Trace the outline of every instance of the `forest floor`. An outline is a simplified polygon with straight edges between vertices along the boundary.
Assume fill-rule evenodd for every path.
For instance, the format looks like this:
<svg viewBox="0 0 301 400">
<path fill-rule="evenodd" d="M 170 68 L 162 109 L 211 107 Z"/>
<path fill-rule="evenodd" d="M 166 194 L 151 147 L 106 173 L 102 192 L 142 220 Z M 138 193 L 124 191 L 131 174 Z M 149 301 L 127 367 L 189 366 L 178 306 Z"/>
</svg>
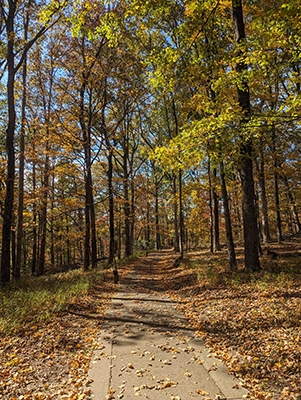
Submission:
<svg viewBox="0 0 301 400">
<path fill-rule="evenodd" d="M 176 256 L 171 252 L 162 252 L 162 260 L 156 268 L 155 277 L 162 291 L 178 302 L 179 309 L 188 319 L 198 335 L 202 337 L 210 351 L 225 362 L 231 372 L 242 380 L 251 394 L 251 399 L 301 400 L 301 260 L 299 240 L 288 241 L 281 245 L 269 245 L 273 253 L 262 257 L 263 272 L 248 274 L 239 270 L 230 274 L 227 267 L 227 256 L 224 250 L 213 255 L 207 252 L 189 253 L 178 268 L 173 262 Z M 24 319 L 24 323 L 6 333 L 3 329 L 4 324 L 0 316 L 0 398 L 6 400 L 90 399 L 90 391 L 87 377 L 92 351 L 97 343 L 97 333 L 102 323 L 112 295 L 115 289 L 111 271 L 104 280 L 95 280 L 86 294 L 72 297 L 67 306 L 43 319 L 35 318 L 34 311 Z M 135 260 L 118 267 L 121 280 L 140 260 Z M 0 294 L 1 311 L 5 303 L 4 295 Z M 238 265 L 242 263 L 238 249 Z"/>
<path fill-rule="evenodd" d="M 97 335 L 115 288 L 112 271 L 105 271 L 105 277 L 98 271 L 89 272 L 89 280 L 93 280 L 87 291 L 76 288 L 66 303 L 61 307 L 56 307 L 50 304 L 56 302 L 62 291 L 68 291 L 66 285 L 72 286 L 74 279 L 80 280 L 82 274 L 88 274 L 81 271 L 71 271 L 71 279 L 68 272 L 40 278 L 31 278 L 35 280 L 42 279 L 48 281 L 49 289 L 46 302 L 40 293 L 36 300 L 42 299 L 46 313 L 31 304 L 31 310 L 27 310 L 27 316 L 19 312 L 13 317 L 22 319 L 14 323 L 1 313 L 5 310 L 6 302 L 9 308 L 13 308 L 8 297 L 19 297 L 21 303 L 17 307 L 26 309 L 26 302 L 32 292 L 44 292 L 44 284 L 40 289 L 38 281 L 27 284 L 33 286 L 26 287 L 21 283 L 21 289 L 12 287 L 12 293 L 8 290 L 2 294 L 0 289 L 0 400 L 35 400 L 64 399 L 73 400 L 90 398 L 89 383 L 87 379 L 89 366 L 92 352 L 96 344 Z M 121 280 L 133 267 L 135 262 L 124 264 L 119 273 Z M 52 288 L 54 280 L 65 279 L 65 286 L 60 285 Z"/>
<path fill-rule="evenodd" d="M 301 400 L 301 254 L 300 239 L 288 241 L 280 245 L 274 244 L 269 246 L 269 254 L 262 257 L 261 261 L 263 272 L 248 274 L 241 271 L 230 273 L 227 268 L 226 252 L 219 252 L 213 255 L 208 253 L 190 254 L 183 263 L 181 268 L 167 271 L 173 284 L 169 283 L 169 293 L 172 298 L 178 300 L 179 308 L 202 338 L 209 349 L 226 364 L 231 373 L 243 380 L 253 399 L 263 399 L 284 400 L 288 399 Z M 242 264 L 242 251 L 237 250 L 238 264 Z"/>
</svg>

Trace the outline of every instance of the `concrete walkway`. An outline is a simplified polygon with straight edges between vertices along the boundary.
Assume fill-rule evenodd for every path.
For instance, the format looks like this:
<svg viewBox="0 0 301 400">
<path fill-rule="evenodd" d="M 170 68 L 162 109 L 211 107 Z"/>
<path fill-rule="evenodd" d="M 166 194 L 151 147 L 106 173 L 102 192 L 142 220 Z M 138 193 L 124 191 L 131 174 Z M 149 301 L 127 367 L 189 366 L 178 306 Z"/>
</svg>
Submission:
<svg viewBox="0 0 301 400">
<path fill-rule="evenodd" d="M 188 321 L 176 310 L 175 305 L 171 300 L 156 290 L 156 283 L 151 274 L 152 266 L 160 262 L 162 257 L 159 253 L 150 256 L 134 269 L 119 286 L 118 291 L 112 301 L 99 335 L 99 348 L 94 352 L 89 372 L 89 377 L 93 394 L 91 398 L 96 400 L 117 399 L 132 400 L 138 397 L 154 400 L 224 399 L 231 400 L 245 399 L 247 391 L 241 387 L 240 383 L 228 374 L 227 368 L 217 359 L 205 349 L 203 341 L 195 337 L 194 332 L 190 327 Z"/>
</svg>

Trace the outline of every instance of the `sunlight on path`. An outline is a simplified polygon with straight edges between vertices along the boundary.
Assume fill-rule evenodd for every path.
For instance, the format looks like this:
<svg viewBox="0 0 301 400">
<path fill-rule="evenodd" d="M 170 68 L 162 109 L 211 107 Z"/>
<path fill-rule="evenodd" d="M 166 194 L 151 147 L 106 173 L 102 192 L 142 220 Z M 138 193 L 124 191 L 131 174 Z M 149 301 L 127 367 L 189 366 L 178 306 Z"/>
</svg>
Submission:
<svg viewBox="0 0 301 400">
<path fill-rule="evenodd" d="M 114 399 L 125 399 L 132 400 L 137 397 L 155 400 L 165 399 L 186 400 L 195 398 L 200 399 L 243 399 L 246 392 L 239 383 L 230 376 L 221 362 L 208 353 L 201 339 L 196 338 L 192 329 L 185 318 L 178 313 L 172 301 L 160 293 L 160 280 L 157 275 L 153 274 L 162 260 L 162 256 L 151 256 L 139 266 L 122 282 L 107 314 L 99 336 L 99 347 L 95 352 L 92 360 L 89 377 L 92 381 L 91 387 L 95 400 Z"/>
</svg>

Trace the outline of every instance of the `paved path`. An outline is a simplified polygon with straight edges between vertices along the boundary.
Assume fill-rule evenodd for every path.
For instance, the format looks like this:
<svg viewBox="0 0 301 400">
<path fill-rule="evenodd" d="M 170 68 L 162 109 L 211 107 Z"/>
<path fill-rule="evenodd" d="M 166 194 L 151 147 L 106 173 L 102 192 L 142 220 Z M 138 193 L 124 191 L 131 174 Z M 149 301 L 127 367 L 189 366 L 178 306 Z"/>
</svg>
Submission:
<svg viewBox="0 0 301 400">
<path fill-rule="evenodd" d="M 188 322 L 176 309 L 174 303 L 160 292 L 160 286 L 157 277 L 152 276 L 153 265 L 158 267 L 163 257 L 158 253 L 150 256 L 134 269 L 121 284 L 106 315 L 105 322 L 102 326 L 99 338 L 99 348 L 94 352 L 88 378 L 92 380 L 91 387 L 93 394 L 91 398 L 97 400 L 116 399 L 133 400 L 139 397 L 153 400 L 228 399 L 226 400 L 243 399 L 247 392 L 229 375 L 225 366 L 205 349 L 203 341 L 195 337 L 194 332 L 190 327 Z"/>
</svg>

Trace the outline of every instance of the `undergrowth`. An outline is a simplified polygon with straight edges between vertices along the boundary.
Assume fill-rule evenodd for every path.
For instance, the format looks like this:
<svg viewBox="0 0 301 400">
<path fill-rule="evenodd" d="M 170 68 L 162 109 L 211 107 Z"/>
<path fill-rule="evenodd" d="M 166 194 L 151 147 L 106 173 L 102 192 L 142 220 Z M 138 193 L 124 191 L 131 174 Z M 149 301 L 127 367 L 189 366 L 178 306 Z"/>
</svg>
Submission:
<svg viewBox="0 0 301 400">
<path fill-rule="evenodd" d="M 190 261 L 187 266 L 195 271 L 197 277 L 200 284 L 206 286 L 226 285 L 227 286 L 239 286 L 245 284 L 250 284 L 259 288 L 266 289 L 270 288 L 271 286 L 278 287 L 290 286 L 296 284 L 301 284 L 301 267 L 299 258 L 287 260 L 281 260 L 276 263 L 272 260 L 263 260 L 262 265 L 263 269 L 259 272 L 246 272 L 240 265 L 237 270 L 229 270 L 228 262 L 219 258 L 213 259 L 205 259 L 195 259 Z"/>
<path fill-rule="evenodd" d="M 53 314 L 66 309 L 70 303 L 76 299 L 87 295 L 92 285 L 98 284 L 104 279 L 102 271 L 98 270 L 87 272 L 80 270 L 74 270 L 68 272 L 38 277 L 22 278 L 18 281 L 13 281 L 4 288 L 0 289 L 0 307 L 1 311 L 0 318 L 0 335 L 5 335 L 13 333 L 30 323 L 35 323 L 48 320 Z"/>
</svg>

